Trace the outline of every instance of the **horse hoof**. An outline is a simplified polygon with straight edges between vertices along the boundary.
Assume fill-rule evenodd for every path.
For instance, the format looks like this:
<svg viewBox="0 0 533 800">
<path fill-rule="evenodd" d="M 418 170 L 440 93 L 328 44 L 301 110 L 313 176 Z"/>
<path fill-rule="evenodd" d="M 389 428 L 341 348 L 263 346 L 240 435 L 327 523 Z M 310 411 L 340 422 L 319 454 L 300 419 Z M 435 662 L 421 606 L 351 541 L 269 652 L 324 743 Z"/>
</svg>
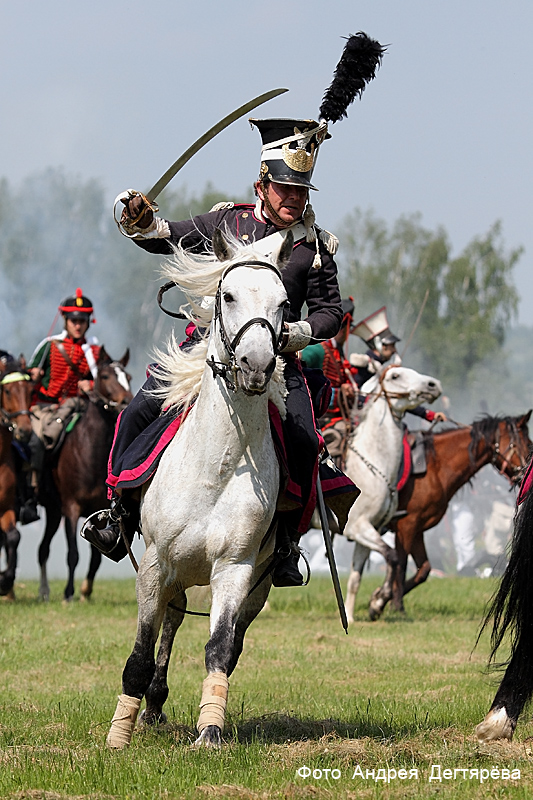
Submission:
<svg viewBox="0 0 533 800">
<path fill-rule="evenodd" d="M 501 707 L 490 711 L 482 722 L 476 726 L 475 732 L 479 743 L 483 744 L 491 741 L 495 741 L 504 739 L 511 740 L 513 736 L 515 725 L 508 715 L 505 707 Z"/>
<path fill-rule="evenodd" d="M 147 726 L 162 725 L 167 723 L 167 716 L 162 710 L 158 713 L 150 713 L 148 716 L 144 708 L 139 717 L 138 722 L 138 726 Z"/>
<path fill-rule="evenodd" d="M 371 621 L 375 621 L 380 618 L 383 612 L 384 608 L 384 602 L 380 595 L 380 587 L 377 587 L 372 594 L 369 606 L 369 617 Z"/>
<path fill-rule="evenodd" d="M 92 595 L 93 587 L 93 581 L 89 581 L 86 577 L 82 583 L 80 589 L 80 601 L 83 602 L 90 600 Z"/>
<path fill-rule="evenodd" d="M 49 591 L 43 592 L 39 591 L 39 600 L 42 602 L 48 603 L 50 599 L 50 595 Z"/>
<path fill-rule="evenodd" d="M 68 596 L 70 597 L 65 596 L 62 601 L 62 605 L 66 606 L 70 605 L 73 601 L 74 597 L 72 596 Z"/>
<path fill-rule="evenodd" d="M 7 577 L 4 573 L 0 573 L 0 596 L 8 596 L 13 589 L 14 579 Z"/>
<path fill-rule="evenodd" d="M 14 590 L 12 587 L 8 592 L 5 593 L 2 597 L 3 602 L 14 602 L 16 599 L 15 595 Z"/>
<path fill-rule="evenodd" d="M 221 731 L 219 727 L 215 725 L 210 725 L 205 728 L 197 739 L 194 744 L 197 747 L 203 746 L 220 748 L 222 740 L 221 737 Z"/>
</svg>

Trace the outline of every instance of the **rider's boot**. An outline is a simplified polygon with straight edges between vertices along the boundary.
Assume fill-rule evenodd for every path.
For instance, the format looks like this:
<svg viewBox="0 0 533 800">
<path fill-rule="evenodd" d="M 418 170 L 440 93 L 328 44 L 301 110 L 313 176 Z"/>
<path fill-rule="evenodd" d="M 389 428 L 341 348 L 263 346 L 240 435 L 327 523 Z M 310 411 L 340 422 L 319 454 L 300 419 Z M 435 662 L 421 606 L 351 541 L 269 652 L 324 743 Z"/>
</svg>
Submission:
<svg viewBox="0 0 533 800">
<path fill-rule="evenodd" d="M 121 529 L 122 527 L 129 546 L 132 543 L 135 533 L 139 529 L 140 515 L 140 503 L 124 492 L 123 496 L 113 501 L 110 509 L 105 509 L 88 519 L 82 528 L 80 533 L 83 538 L 95 547 L 103 554 L 117 563 L 127 555 L 128 549 L 122 535 Z"/>
<path fill-rule="evenodd" d="M 37 500 L 35 495 L 28 497 L 20 508 L 18 514 L 21 525 L 29 524 L 38 521 L 40 517 L 37 506 Z"/>
<path fill-rule="evenodd" d="M 272 574 L 272 586 L 279 587 L 304 586 L 304 581 L 298 567 L 300 555 L 300 549 L 298 545 L 300 534 L 296 527 L 292 527 L 287 520 L 283 520 L 283 515 L 279 518 L 276 540 L 276 552 L 281 558 L 277 563 Z"/>
<path fill-rule="evenodd" d="M 38 474 L 34 471 L 28 470 L 21 475 L 22 486 L 19 482 L 19 492 L 22 496 L 22 499 L 18 514 L 18 519 L 22 525 L 30 524 L 40 519 L 38 508 Z"/>
</svg>

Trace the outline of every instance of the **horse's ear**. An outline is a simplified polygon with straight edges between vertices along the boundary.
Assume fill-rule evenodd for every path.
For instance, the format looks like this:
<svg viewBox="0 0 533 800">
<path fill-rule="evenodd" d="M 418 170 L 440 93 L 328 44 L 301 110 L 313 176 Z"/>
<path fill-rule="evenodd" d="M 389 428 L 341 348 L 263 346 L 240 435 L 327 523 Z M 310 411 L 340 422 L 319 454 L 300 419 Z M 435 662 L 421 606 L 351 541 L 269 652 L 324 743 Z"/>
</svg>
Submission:
<svg viewBox="0 0 533 800">
<path fill-rule="evenodd" d="M 518 420 L 518 427 L 524 427 L 528 424 L 533 410 L 531 408 L 529 411 Z"/>
<path fill-rule="evenodd" d="M 129 361 L 130 355 L 130 351 L 128 347 L 122 358 L 121 358 L 119 363 L 121 363 L 123 367 L 126 367 Z"/>
<path fill-rule="evenodd" d="M 286 234 L 276 256 L 276 262 L 279 269 L 282 270 L 286 267 L 291 257 L 294 245 L 294 235 L 290 229 Z"/>
<path fill-rule="evenodd" d="M 231 259 L 235 255 L 236 251 L 224 234 L 221 229 L 216 228 L 213 234 L 212 241 L 213 250 L 216 257 L 219 261 L 226 261 Z"/>
<path fill-rule="evenodd" d="M 99 353 L 97 361 L 98 364 L 101 364 L 110 362 L 111 360 L 105 349 L 103 343 L 100 347 Z"/>
<path fill-rule="evenodd" d="M 25 358 L 23 354 L 20 354 L 19 359 L 19 366 L 21 371 L 25 371 L 27 367 L 27 363 Z"/>
</svg>

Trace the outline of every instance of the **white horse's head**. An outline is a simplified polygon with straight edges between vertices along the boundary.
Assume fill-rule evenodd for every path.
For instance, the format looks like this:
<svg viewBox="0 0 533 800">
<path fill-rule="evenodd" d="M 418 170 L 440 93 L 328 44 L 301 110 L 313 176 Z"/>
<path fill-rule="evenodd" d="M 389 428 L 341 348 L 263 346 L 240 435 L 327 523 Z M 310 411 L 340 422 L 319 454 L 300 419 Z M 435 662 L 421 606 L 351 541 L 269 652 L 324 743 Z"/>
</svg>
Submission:
<svg viewBox="0 0 533 800">
<path fill-rule="evenodd" d="M 392 365 L 383 369 L 379 375 L 374 376 L 361 387 L 362 392 L 385 398 L 395 416 L 400 417 L 407 411 L 415 408 L 422 403 L 431 403 L 439 397 L 442 392 L 441 382 L 430 376 L 421 374 L 412 369 L 401 366 Z"/>
<path fill-rule="evenodd" d="M 286 264 L 291 255 L 293 244 L 292 233 L 288 233 L 281 245 L 268 259 L 254 251 L 253 246 L 244 248 L 229 239 L 218 229 L 213 236 L 213 247 L 215 255 L 225 266 L 218 288 L 214 306 L 215 346 L 218 362 L 229 366 L 234 376 L 234 385 L 248 394 L 264 393 L 275 368 L 281 340 L 284 309 L 287 302 L 287 295 L 280 276 L 280 271 Z"/>
</svg>

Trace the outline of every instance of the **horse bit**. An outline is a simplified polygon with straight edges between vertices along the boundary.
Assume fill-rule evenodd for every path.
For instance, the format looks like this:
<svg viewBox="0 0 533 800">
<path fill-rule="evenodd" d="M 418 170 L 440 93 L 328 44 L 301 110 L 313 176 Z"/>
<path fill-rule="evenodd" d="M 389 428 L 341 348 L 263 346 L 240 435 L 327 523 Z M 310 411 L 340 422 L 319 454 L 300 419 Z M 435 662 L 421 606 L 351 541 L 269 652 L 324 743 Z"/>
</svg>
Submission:
<svg viewBox="0 0 533 800">
<path fill-rule="evenodd" d="M 229 356 L 229 363 L 215 361 L 213 354 L 206 362 L 211 369 L 214 376 L 221 376 L 231 392 L 237 392 L 237 373 L 242 370 L 237 364 L 235 351 L 244 334 L 254 325 L 258 325 L 270 331 L 275 357 L 279 354 L 280 347 L 283 337 L 283 327 L 278 336 L 272 325 L 266 318 L 256 317 L 249 320 L 241 327 L 231 341 L 226 330 L 222 316 L 221 293 L 222 282 L 229 272 L 238 267 L 267 268 L 279 276 L 279 271 L 275 266 L 267 262 L 255 261 L 251 262 L 242 262 L 229 266 L 225 271 L 219 283 L 215 298 L 214 321 L 218 323 L 222 342 Z"/>
</svg>

